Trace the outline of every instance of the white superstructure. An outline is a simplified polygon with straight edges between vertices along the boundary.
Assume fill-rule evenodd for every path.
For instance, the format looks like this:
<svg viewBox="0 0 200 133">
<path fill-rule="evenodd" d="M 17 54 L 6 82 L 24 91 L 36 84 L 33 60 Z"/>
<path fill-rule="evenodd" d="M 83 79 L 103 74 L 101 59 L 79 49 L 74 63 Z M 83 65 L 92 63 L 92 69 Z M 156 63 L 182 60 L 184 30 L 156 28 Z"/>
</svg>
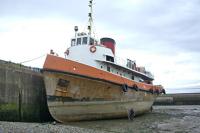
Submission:
<svg viewBox="0 0 200 133">
<path fill-rule="evenodd" d="M 150 85 L 153 78 L 153 77 L 151 73 L 146 71 L 144 67 L 137 67 L 135 61 L 128 59 L 122 62 L 125 64 L 122 64 L 119 58 L 115 57 L 115 55 L 112 48 L 108 48 L 106 45 L 108 42 L 100 43 L 96 40 L 85 33 L 78 33 L 76 37 L 71 39 L 71 47 L 69 47 L 65 53 L 66 53 L 66 59 L 72 60 L 80 63 L 84 64 L 113 73 L 129 79 L 141 82 L 147 81 Z M 110 44 L 111 45 L 115 46 L 115 42 L 113 43 L 109 42 Z M 109 38 L 103 38 L 105 39 L 112 40 Z"/>
<path fill-rule="evenodd" d="M 71 39 L 71 46 L 66 50 L 65 54 L 65 58 L 71 60 L 87 65 L 118 75 L 138 82 L 144 82 L 150 84 L 152 84 L 153 79 L 153 75 L 150 72 L 146 71 L 144 67 L 138 67 L 136 66 L 136 62 L 129 59 L 125 60 L 122 63 L 120 59 L 115 56 L 115 42 L 113 39 L 109 38 L 104 38 L 100 39 L 100 42 L 94 38 L 93 38 L 91 34 L 92 32 L 92 20 L 93 22 L 92 15 L 92 0 L 89 3 L 90 10 L 89 17 L 88 33 L 83 33 L 85 32 L 78 33 L 78 28 L 76 25 L 74 29 L 75 31 L 75 37 Z"/>
</svg>

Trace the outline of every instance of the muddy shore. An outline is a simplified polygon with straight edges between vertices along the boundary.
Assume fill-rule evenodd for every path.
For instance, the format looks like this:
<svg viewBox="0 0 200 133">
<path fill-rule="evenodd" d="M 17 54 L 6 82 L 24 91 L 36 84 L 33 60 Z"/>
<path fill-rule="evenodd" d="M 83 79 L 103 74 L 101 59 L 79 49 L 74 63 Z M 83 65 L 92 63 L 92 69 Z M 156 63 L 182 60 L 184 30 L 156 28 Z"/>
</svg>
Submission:
<svg viewBox="0 0 200 133">
<path fill-rule="evenodd" d="M 92 129 L 83 128 L 67 125 L 61 124 L 55 123 L 57 124 L 49 123 L 33 123 L 15 122 L 6 122 L 0 121 L 0 133 L 104 133 L 104 131 L 100 131 Z"/>
<path fill-rule="evenodd" d="M 187 132 L 195 133 L 200 131 L 200 105 L 193 105 L 189 106 L 154 106 L 154 111 L 140 116 L 136 117 L 132 122 L 127 119 L 103 120 L 98 121 L 78 122 L 62 124 L 57 124 L 55 125 L 51 123 L 32 123 L 10 122 L 0 122 L 0 133 L 37 133 L 39 132 L 44 133 L 74 133 L 97 133 L 106 132 L 123 133 L 142 132 L 146 132 L 151 133 L 155 132 L 162 133 L 174 132 L 189 133 Z"/>
</svg>

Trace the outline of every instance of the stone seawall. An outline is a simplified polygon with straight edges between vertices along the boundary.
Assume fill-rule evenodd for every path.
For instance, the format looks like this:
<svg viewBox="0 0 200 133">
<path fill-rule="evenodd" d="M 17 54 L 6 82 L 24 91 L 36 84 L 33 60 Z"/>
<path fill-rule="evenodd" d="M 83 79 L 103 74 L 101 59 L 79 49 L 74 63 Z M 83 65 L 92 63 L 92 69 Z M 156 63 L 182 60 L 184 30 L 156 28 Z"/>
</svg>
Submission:
<svg viewBox="0 0 200 133">
<path fill-rule="evenodd" d="M 155 100 L 154 105 L 200 105 L 200 93 L 181 93 L 183 94 L 179 93 L 181 94 L 170 94 L 162 95 L 156 98 L 156 102 Z"/>
<path fill-rule="evenodd" d="M 49 114 L 46 102 L 45 89 L 43 78 L 42 73 L 41 75 L 40 69 L 27 67 L 22 65 L 4 61 L 0 60 L 0 120 L 11 121 L 29 121 L 33 122 L 50 120 L 50 114 Z"/>
</svg>

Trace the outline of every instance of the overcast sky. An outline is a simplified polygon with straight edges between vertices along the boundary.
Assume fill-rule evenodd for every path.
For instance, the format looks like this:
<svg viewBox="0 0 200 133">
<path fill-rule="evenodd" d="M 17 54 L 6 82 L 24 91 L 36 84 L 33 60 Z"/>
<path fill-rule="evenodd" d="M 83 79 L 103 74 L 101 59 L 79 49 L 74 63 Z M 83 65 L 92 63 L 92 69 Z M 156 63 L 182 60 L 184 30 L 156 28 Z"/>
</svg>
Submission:
<svg viewBox="0 0 200 133">
<path fill-rule="evenodd" d="M 94 9 L 94 15 L 95 33 L 98 38 L 105 37 L 110 37 L 116 40 L 116 53 L 118 57 L 134 59 L 139 66 L 144 66 L 154 74 L 155 78 L 155 84 L 161 84 L 166 88 L 172 88 L 200 86 L 200 36 L 200 0 L 113 0 L 95 0 Z M 64 52 L 69 45 L 70 41 L 70 38 L 74 36 L 74 32 L 73 30 L 75 25 L 79 26 L 80 31 L 82 30 L 86 30 L 88 18 L 88 0 L 0 0 L 0 59 L 19 63 L 24 61 L 42 56 L 42 58 L 23 64 L 29 66 L 42 67 L 45 57 L 44 55 L 49 52 L 50 49 L 54 49 L 60 56 L 64 56 Z"/>
</svg>

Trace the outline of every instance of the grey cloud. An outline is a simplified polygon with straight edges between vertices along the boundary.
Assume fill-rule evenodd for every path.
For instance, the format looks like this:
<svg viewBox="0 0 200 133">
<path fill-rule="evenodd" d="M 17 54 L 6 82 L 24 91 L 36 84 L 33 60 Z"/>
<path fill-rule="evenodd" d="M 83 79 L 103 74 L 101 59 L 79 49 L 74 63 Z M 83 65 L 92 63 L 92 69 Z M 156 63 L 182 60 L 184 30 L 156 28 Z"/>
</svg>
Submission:
<svg viewBox="0 0 200 133">
<path fill-rule="evenodd" d="M 74 18 L 76 17 L 77 19 L 82 16 L 80 15 L 82 11 L 87 11 L 87 0 L 58 0 L 60 1 L 54 0 L 1 0 L 0 3 L 0 16 L 13 16 L 29 18 L 34 17 L 49 17 L 53 16 L 69 17 Z"/>
<path fill-rule="evenodd" d="M 134 9 L 128 10 L 121 8 L 117 8 L 111 7 L 100 12 L 109 12 L 100 18 L 103 23 L 106 23 L 111 26 L 110 29 L 116 29 L 124 31 L 124 34 L 132 34 L 132 38 L 129 40 L 127 40 L 127 47 L 133 47 L 134 42 L 138 43 L 133 48 L 140 48 L 140 49 L 144 48 L 153 50 L 158 48 L 162 51 L 168 52 L 185 51 L 191 51 L 193 52 L 200 51 L 200 45 L 198 45 L 200 42 L 199 38 L 200 32 L 200 3 L 194 0 L 192 1 L 180 0 L 174 1 L 163 0 L 159 1 L 154 1 L 149 2 L 139 9 L 135 10 Z M 103 20 L 112 20 L 108 21 L 103 22 Z M 135 37 L 135 33 L 137 33 Z"/>
<path fill-rule="evenodd" d="M 128 1 L 123 1 L 123 3 L 127 3 L 126 5 L 120 4 L 121 0 L 106 1 L 108 0 L 95 0 L 94 10 L 95 18 L 98 22 L 105 26 L 108 30 L 113 31 L 118 31 L 124 34 L 128 34 L 130 37 L 124 43 L 127 44 L 122 46 L 129 47 L 133 47 L 137 49 L 151 50 L 168 54 L 172 54 L 177 51 L 190 51 L 195 52 L 200 51 L 200 41 L 199 37 L 200 33 L 200 2 L 197 0 L 187 1 L 189 0 L 178 0 L 174 1 L 164 0 L 160 0 L 142 1 L 139 6 L 128 3 Z M 54 17 L 56 16 L 68 19 L 75 19 L 81 21 L 87 20 L 88 4 L 88 0 L 44 0 L 1 0 L 0 5 L 0 17 L 16 16 L 21 17 L 29 18 L 34 17 Z"/>
</svg>

